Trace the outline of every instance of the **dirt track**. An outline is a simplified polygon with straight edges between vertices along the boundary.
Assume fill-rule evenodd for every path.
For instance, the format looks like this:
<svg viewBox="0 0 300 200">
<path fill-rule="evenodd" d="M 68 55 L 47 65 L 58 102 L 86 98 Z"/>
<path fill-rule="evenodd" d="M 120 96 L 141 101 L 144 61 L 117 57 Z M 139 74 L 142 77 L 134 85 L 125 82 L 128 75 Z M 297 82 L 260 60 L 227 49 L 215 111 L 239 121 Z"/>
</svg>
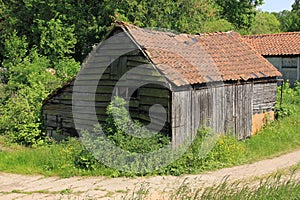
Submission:
<svg viewBox="0 0 300 200">
<path fill-rule="evenodd" d="M 162 176 L 146 178 L 116 178 L 94 177 L 89 178 L 75 177 L 64 179 L 56 177 L 30 176 L 19 175 L 4 173 L 0 173 L 0 199 L 6 200 L 13 199 L 78 199 L 122 199 L 122 197 L 131 192 L 140 188 L 140 186 L 144 184 L 147 188 L 150 188 L 150 193 L 153 199 L 160 199 L 158 198 L 162 192 L 166 193 L 175 189 L 178 188 L 183 181 L 189 182 L 190 186 L 210 186 L 221 181 L 225 176 L 229 176 L 228 180 L 234 181 L 239 180 L 249 179 L 266 175 L 276 172 L 281 169 L 285 169 L 295 165 L 300 162 L 300 150 L 293 152 L 276 158 L 265 160 L 250 164 L 229 168 L 222 169 L 217 171 L 205 173 L 197 175 L 187 175 L 179 177 L 167 176 Z"/>
</svg>

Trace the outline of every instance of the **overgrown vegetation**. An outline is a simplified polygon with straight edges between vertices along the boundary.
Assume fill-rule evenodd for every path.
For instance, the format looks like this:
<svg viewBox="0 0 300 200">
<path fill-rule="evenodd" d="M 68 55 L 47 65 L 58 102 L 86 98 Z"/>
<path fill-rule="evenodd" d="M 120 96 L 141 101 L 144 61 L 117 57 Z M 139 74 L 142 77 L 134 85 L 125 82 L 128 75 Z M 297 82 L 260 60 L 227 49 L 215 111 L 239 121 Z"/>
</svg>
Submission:
<svg viewBox="0 0 300 200">
<path fill-rule="evenodd" d="M 183 0 L 179 1 L 161 0 L 148 1 L 144 0 L 100 1 L 82 1 L 64 0 L 59 2 L 52 0 L 45 2 L 34 0 L 0 0 L 0 77 L 1 81 L 0 88 L 0 134 L 9 136 L 12 141 L 29 146 L 45 143 L 46 139 L 41 122 L 41 108 L 42 102 L 50 92 L 72 78 L 77 73 L 80 64 L 94 45 L 100 41 L 111 27 L 112 23 L 118 20 L 122 20 L 143 27 L 158 27 L 179 32 L 194 33 L 235 30 L 243 34 L 258 33 L 270 33 L 282 31 L 294 31 L 299 30 L 299 1 L 295 0 L 292 11 L 277 14 L 258 11 L 258 6 L 262 5 L 263 0 Z"/>
<path fill-rule="evenodd" d="M 79 68 L 79 64 L 74 61 L 74 59 L 65 57 L 64 58 L 56 57 L 52 59 L 49 57 L 39 54 L 36 46 L 29 49 L 27 41 L 25 36 L 21 37 L 17 36 L 16 32 L 13 33 L 7 37 L 4 44 L 5 59 L 2 64 L 1 82 L 2 81 L 0 91 L 1 95 L 0 106 L 0 134 L 5 135 L 13 142 L 25 145 L 36 145 L 44 143 L 46 140 L 45 134 L 43 130 L 41 118 L 41 110 L 43 101 L 49 94 L 52 91 L 61 85 L 63 81 L 68 80 L 76 74 Z M 54 74 L 50 72 L 54 70 Z"/>
<path fill-rule="evenodd" d="M 138 121 L 132 122 L 130 117 L 128 116 L 128 112 L 126 108 L 125 109 L 126 101 L 119 97 L 115 97 L 107 109 L 107 115 L 108 115 L 104 129 L 104 134 L 105 132 L 107 138 L 112 141 L 113 144 L 121 148 L 130 152 L 141 153 L 149 152 L 153 151 L 158 150 L 171 142 L 169 137 L 164 135 L 160 133 L 156 134 L 143 127 L 143 125 Z M 126 133 L 131 132 L 131 135 Z M 146 139 L 142 137 L 147 136 Z"/>
<path fill-rule="evenodd" d="M 300 148 L 300 88 L 298 82 L 293 89 L 288 87 L 288 83 L 284 83 L 282 109 L 277 108 L 277 112 L 278 120 L 272 122 L 256 135 L 251 138 L 244 141 L 238 141 L 231 136 L 225 135 L 220 136 L 214 148 L 204 157 L 199 157 L 200 150 L 205 134 L 209 134 L 209 130 L 200 130 L 194 142 L 183 156 L 166 167 L 162 169 L 147 173 L 141 175 L 177 175 L 191 173 L 197 173 L 208 170 L 213 170 L 225 167 L 257 161 L 266 158 L 279 155 Z M 77 139 L 71 138 L 67 141 L 60 143 L 47 143 L 43 145 L 30 148 L 11 143 L 7 143 L 7 137 L 2 136 L 0 139 L 0 171 L 31 174 L 57 175 L 65 177 L 77 175 L 102 175 L 114 177 L 121 176 L 133 176 L 134 174 L 111 169 L 107 167 L 93 157 Z M 110 124 L 111 130 L 107 127 L 110 139 L 117 144 L 131 151 L 139 152 L 152 151 L 150 145 L 157 144 L 159 148 L 169 142 L 168 138 L 162 139 L 166 136 L 155 137 L 153 140 L 145 142 L 142 146 L 135 146 L 136 142 L 131 143 L 131 137 L 124 136 L 122 132 L 115 127 L 111 117 L 106 124 Z M 280 100 L 280 91 L 278 94 L 278 105 Z M 107 113 L 111 112 L 112 106 L 110 106 Z M 126 116 L 121 121 L 127 122 Z M 288 111 L 280 114 L 283 109 Z M 117 111 L 122 113 L 122 109 Z"/>
</svg>

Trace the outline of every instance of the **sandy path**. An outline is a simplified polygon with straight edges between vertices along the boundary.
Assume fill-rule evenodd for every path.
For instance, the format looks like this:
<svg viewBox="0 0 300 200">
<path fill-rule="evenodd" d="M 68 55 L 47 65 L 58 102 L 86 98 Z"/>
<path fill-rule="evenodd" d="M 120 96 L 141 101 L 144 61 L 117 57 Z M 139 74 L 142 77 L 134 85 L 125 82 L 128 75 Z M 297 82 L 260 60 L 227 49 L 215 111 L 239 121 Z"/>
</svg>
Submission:
<svg viewBox="0 0 300 200">
<path fill-rule="evenodd" d="M 57 177 L 29 176 L 19 175 L 4 173 L 0 173 L 0 199 L 6 200 L 13 199 L 97 199 L 122 199 L 122 196 L 126 196 L 126 194 L 139 189 L 142 184 L 150 188 L 150 194 L 154 197 L 158 194 L 178 188 L 183 181 L 187 181 L 190 185 L 199 186 L 199 185 L 208 186 L 221 182 L 225 175 L 230 177 L 227 179 L 233 181 L 238 180 L 249 179 L 270 174 L 282 169 L 284 169 L 295 165 L 300 162 L 300 150 L 275 158 L 261 161 L 251 164 L 222 169 L 217 171 L 209 172 L 197 175 L 187 175 L 178 177 L 168 176 L 162 176 L 146 178 L 116 178 L 94 177 L 87 178 L 79 177 L 75 177 L 63 179 Z"/>
</svg>

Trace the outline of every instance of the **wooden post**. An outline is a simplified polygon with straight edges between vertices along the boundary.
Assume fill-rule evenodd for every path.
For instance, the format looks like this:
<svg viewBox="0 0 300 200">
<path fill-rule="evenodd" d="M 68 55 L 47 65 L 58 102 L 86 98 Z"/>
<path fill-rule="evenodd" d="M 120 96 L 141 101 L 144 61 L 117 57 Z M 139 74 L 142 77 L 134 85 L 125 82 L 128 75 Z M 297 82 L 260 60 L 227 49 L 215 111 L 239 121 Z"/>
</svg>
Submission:
<svg viewBox="0 0 300 200">
<path fill-rule="evenodd" d="M 300 56 L 298 56 L 297 63 L 297 80 L 300 80 Z"/>
</svg>

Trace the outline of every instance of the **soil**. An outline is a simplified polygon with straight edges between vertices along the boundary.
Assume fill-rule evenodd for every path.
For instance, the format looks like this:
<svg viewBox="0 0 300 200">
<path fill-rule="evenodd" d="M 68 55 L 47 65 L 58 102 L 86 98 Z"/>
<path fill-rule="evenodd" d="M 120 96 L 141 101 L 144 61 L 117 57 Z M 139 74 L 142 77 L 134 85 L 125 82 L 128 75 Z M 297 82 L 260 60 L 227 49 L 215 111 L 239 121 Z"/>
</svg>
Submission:
<svg viewBox="0 0 300 200">
<path fill-rule="evenodd" d="M 67 178 L 36 176 L 30 176 L 4 173 L 0 173 L 0 200 L 19 199 L 25 200 L 38 199 L 124 199 L 131 199 L 133 191 L 137 192 L 142 187 L 149 189 L 149 195 L 147 199 L 165 199 L 168 194 L 180 187 L 183 182 L 187 183 L 191 187 L 207 187 L 222 182 L 226 176 L 228 181 L 240 181 L 255 180 L 256 177 L 264 177 L 282 170 L 287 169 L 300 163 L 300 149 L 291 153 L 274 158 L 260 161 L 255 163 L 228 168 L 196 175 L 186 175 L 177 177 L 171 176 L 142 177 L 136 178 L 118 178 L 96 177 L 75 177 Z M 299 170 L 296 175 L 300 175 Z"/>
</svg>

